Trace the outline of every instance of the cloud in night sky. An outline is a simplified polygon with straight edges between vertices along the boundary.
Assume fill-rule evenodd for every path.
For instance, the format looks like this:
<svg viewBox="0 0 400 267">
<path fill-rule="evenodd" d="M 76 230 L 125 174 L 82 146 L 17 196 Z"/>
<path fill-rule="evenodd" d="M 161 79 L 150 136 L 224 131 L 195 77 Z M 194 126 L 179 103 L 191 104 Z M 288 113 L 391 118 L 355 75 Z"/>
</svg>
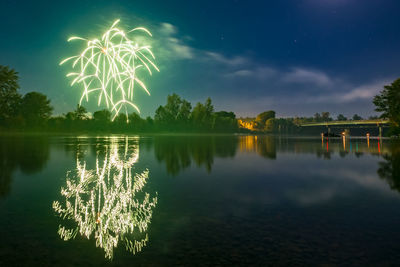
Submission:
<svg viewBox="0 0 400 267">
<path fill-rule="evenodd" d="M 182 85 L 178 86 L 184 91 L 184 87 L 191 83 L 191 89 L 205 93 L 209 93 L 212 97 L 217 99 L 216 105 L 218 109 L 234 109 L 242 116 L 250 116 L 267 109 L 274 109 L 278 111 L 278 115 L 284 113 L 280 108 L 284 107 L 286 111 L 293 107 L 293 111 L 287 112 L 283 115 L 293 115 L 296 109 L 305 110 L 310 112 L 319 112 L 335 106 L 347 106 L 347 108 L 331 111 L 335 115 L 339 113 L 349 113 L 349 107 L 357 107 L 363 115 L 371 114 L 373 109 L 371 102 L 374 95 L 378 94 L 384 85 L 393 81 L 393 77 L 369 81 L 367 83 L 361 84 L 327 73 L 322 70 L 300 66 L 288 66 L 286 69 L 260 63 L 255 59 L 244 55 L 233 55 L 229 56 L 213 51 L 209 51 L 196 48 L 186 43 L 185 39 L 194 40 L 190 38 L 180 37 L 178 27 L 168 23 L 161 23 L 158 30 L 162 37 L 158 42 L 164 44 L 163 52 L 163 60 L 174 60 L 176 64 L 188 64 L 196 75 L 189 75 L 181 78 Z M 240 100 L 236 97 L 229 96 L 232 91 L 241 94 Z M 202 101 L 200 97 L 195 100 Z M 363 110 L 363 106 L 369 108 Z M 300 112 L 294 115 L 302 115 Z"/>
<path fill-rule="evenodd" d="M 400 5 L 399 1 L 366 1 L 361 4 L 355 0 L 325 1 L 312 0 L 298 1 L 257 1 L 250 5 L 244 1 L 172 1 L 136 2 L 120 0 L 84 2 L 72 0 L 48 3 L 39 1 L 5 2 L 0 12 L 4 22 L 0 46 L 0 64 L 12 66 L 20 73 L 22 94 L 35 89 L 49 96 L 58 115 L 74 108 L 79 100 L 81 88 L 70 87 L 66 78 L 67 68 L 57 66 L 61 59 L 76 53 L 79 45 L 65 42 L 70 35 L 93 37 L 104 30 L 115 19 L 120 17 L 123 28 L 145 26 L 154 34 L 150 42 L 161 72 L 143 78 L 150 90 L 151 98 L 138 89 L 135 97 L 143 116 L 154 115 L 154 110 L 160 105 L 165 103 L 167 95 L 177 93 L 194 104 L 198 101 L 202 102 L 210 95 L 217 110 L 233 111 L 239 116 L 252 116 L 269 109 L 277 110 L 277 116 L 312 116 L 315 112 L 330 111 L 334 116 L 340 113 L 350 117 L 355 113 L 365 116 L 375 115 L 372 99 L 384 86 L 400 76 L 398 70 L 400 37 L 398 9 Z M 83 104 L 92 111 L 98 109 L 95 101 Z"/>
<path fill-rule="evenodd" d="M 331 87 L 333 82 L 332 81 L 326 74 L 320 71 L 315 71 L 299 68 L 294 68 L 293 70 L 288 73 L 284 75 L 283 80 L 289 83 L 308 84 L 319 86 L 323 87 L 321 86 Z"/>
<path fill-rule="evenodd" d="M 160 35 L 156 37 L 161 39 L 157 42 L 157 46 L 164 51 L 161 52 L 163 56 L 169 56 L 176 59 L 191 59 L 194 57 L 193 53 L 193 49 L 189 46 L 184 44 L 181 40 L 176 37 L 178 31 L 176 27 L 169 23 L 161 23 L 159 30 Z"/>
</svg>

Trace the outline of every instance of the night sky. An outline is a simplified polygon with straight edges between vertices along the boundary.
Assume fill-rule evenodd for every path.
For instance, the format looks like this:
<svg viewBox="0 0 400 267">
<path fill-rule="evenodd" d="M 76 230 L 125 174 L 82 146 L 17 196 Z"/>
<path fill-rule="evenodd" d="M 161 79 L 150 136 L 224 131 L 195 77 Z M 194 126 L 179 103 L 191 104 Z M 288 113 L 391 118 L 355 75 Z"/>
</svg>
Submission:
<svg viewBox="0 0 400 267">
<path fill-rule="evenodd" d="M 253 116 L 265 110 L 276 109 L 278 117 L 295 116 L 311 116 L 316 112 L 329 111 L 334 117 L 340 113 L 350 116 L 357 113 L 363 116 L 375 115 L 372 98 L 387 84 L 400 76 L 400 0 L 336 0 L 234 1 L 99 1 L 9 1 L 1 0 L 0 13 L 2 24 L 0 32 L 0 64 L 12 67 L 20 73 L 21 92 L 38 91 L 48 95 L 55 109 L 55 114 L 60 114 L 74 109 L 81 95 L 80 86 L 69 87 L 70 80 L 64 76 L 71 70 L 70 66 L 58 66 L 62 59 L 79 53 L 83 46 L 80 42 L 68 43 L 67 39 L 74 35 L 91 38 L 97 37 L 117 19 L 121 19 L 120 26 L 126 29 L 143 26 L 153 33 L 151 43 L 160 72 L 144 79 L 151 93 L 148 97 L 143 91 L 137 91 L 135 103 L 140 107 L 142 116 L 153 115 L 156 108 L 165 103 L 167 94 L 177 93 L 194 104 L 199 101 L 203 102 L 210 95 L 217 110 L 233 111 L 239 116 Z M 89 103 L 82 103 L 92 111 L 97 110 L 97 102 L 94 97 Z"/>
</svg>

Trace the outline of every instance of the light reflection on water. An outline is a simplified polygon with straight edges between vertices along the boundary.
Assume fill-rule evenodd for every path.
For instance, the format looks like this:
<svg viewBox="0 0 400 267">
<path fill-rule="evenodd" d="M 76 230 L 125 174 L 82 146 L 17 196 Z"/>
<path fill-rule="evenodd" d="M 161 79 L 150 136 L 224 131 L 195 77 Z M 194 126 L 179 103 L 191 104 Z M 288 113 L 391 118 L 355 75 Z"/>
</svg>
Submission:
<svg viewBox="0 0 400 267">
<path fill-rule="evenodd" d="M 96 154 L 96 161 L 94 170 L 90 168 L 82 155 L 78 154 L 76 162 L 76 170 L 72 170 L 67 173 L 65 186 L 61 188 L 61 194 L 65 201 L 53 201 L 53 208 L 60 217 L 66 220 L 72 220 L 75 226 L 71 228 L 60 225 L 58 232 L 61 238 L 66 241 L 74 238 L 78 233 L 87 238 L 95 238 L 97 247 L 104 248 L 106 258 L 112 258 L 114 249 L 120 242 L 124 244 L 128 250 L 134 254 L 142 250 L 148 241 L 147 230 L 152 218 L 153 210 L 157 203 L 157 197 L 150 197 L 150 193 L 143 191 L 149 177 L 149 169 L 141 172 L 135 172 L 134 164 L 139 160 L 139 147 L 137 143 L 130 142 L 127 137 L 119 143 L 120 139 L 116 137 L 111 139 Z"/>
<path fill-rule="evenodd" d="M 266 136 L 160 136 L 143 137 L 18 137 L 0 138 L 0 235 L 0 266 L 33 265 L 38 262 L 44 262 L 48 265 L 112 265 L 125 266 L 134 262 L 140 265 L 263 265 L 271 263 L 286 265 L 315 265 L 348 263 L 352 265 L 380 265 L 384 263 L 396 265 L 400 262 L 398 225 L 400 221 L 400 144 L 387 139 L 345 138 L 293 138 Z M 21 251 L 31 250 L 31 256 L 21 258 Z"/>
</svg>

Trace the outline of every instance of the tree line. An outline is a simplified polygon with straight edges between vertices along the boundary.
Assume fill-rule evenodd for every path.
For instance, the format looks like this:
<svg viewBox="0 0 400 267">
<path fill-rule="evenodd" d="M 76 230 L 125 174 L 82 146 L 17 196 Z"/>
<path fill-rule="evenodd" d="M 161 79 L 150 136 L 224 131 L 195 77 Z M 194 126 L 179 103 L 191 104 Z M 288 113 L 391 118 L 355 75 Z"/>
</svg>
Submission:
<svg viewBox="0 0 400 267">
<path fill-rule="evenodd" d="M 254 131 L 258 131 L 270 133 L 295 133 L 299 131 L 299 126 L 306 123 L 311 123 L 326 122 L 335 120 L 335 119 L 331 117 L 329 112 L 325 112 L 317 113 L 312 117 L 305 117 L 283 118 L 276 118 L 274 110 L 270 110 L 261 113 L 254 118 L 239 118 L 239 122 L 240 126 L 246 128 L 250 129 Z M 340 121 L 355 120 L 363 120 L 364 118 L 355 113 L 352 118 L 349 119 L 342 114 L 339 114 L 336 119 L 336 120 Z M 376 119 L 379 117 L 372 116 L 367 119 Z"/>
<path fill-rule="evenodd" d="M 76 131 L 101 131 L 124 132 L 245 132 L 296 133 L 300 125 L 305 123 L 330 121 L 334 120 L 327 111 L 318 113 L 311 117 L 277 118 L 275 111 L 271 110 L 260 113 L 254 118 L 236 118 L 235 112 L 223 111 L 215 111 L 210 97 L 203 103 L 197 103 L 193 108 L 191 103 L 176 94 L 168 95 L 166 104 L 157 108 L 154 118 L 150 117 L 143 118 L 134 112 L 127 115 L 119 114 L 112 122 L 110 110 L 105 109 L 97 111 L 92 114 L 87 111 L 85 107 L 77 105 L 75 109 L 60 116 L 52 116 L 53 108 L 47 96 L 38 92 L 29 92 L 22 96 L 19 92 L 18 74 L 14 69 L 0 65 L 0 128 L 4 129 L 71 132 Z M 400 135 L 400 79 L 396 79 L 392 84 L 384 86 L 383 90 L 372 100 L 376 107 L 375 111 L 380 112 L 380 118 L 389 119 L 392 127 L 391 135 Z M 339 114 L 336 119 L 340 121 L 353 120 L 363 120 L 361 116 L 354 114 L 352 118 L 346 118 L 343 114 Z M 378 119 L 374 116 L 367 119 Z"/>
<path fill-rule="evenodd" d="M 18 127 L 42 127 L 51 116 L 53 109 L 47 96 L 37 92 L 30 92 L 22 96 L 18 91 L 19 87 L 18 78 L 18 73 L 7 66 L 0 66 L 0 126 L 9 128 Z"/>
<path fill-rule="evenodd" d="M 62 131 L 74 130 L 83 131 L 101 131 L 124 132 L 222 132 L 238 132 L 238 127 L 235 113 L 223 111 L 215 112 L 210 97 L 204 103 L 198 103 L 192 110 L 191 103 L 176 94 L 172 94 L 167 97 L 167 103 L 163 106 L 158 107 L 153 118 L 149 116 L 145 118 L 140 117 L 137 113 L 133 112 L 127 115 L 120 113 L 112 122 L 110 110 L 105 109 L 94 112 L 92 116 L 87 111 L 85 107 L 77 105 L 76 109 L 61 116 L 53 117 L 49 118 L 47 122 L 48 129 L 51 131 L 63 130 Z"/>
<path fill-rule="evenodd" d="M 239 131 L 236 116 L 233 112 L 223 111 L 215 111 L 211 98 L 207 98 L 205 103 L 197 103 L 192 109 L 192 104 L 176 94 L 168 95 L 166 104 L 157 108 L 154 118 L 150 117 L 142 118 L 135 112 L 128 114 L 119 114 L 113 121 L 111 118 L 111 112 L 106 109 L 97 111 L 92 114 L 88 112 L 85 106 L 77 105 L 75 109 L 60 116 L 52 116 L 53 108 L 47 96 L 38 92 L 30 92 L 24 95 L 19 94 L 18 72 L 6 66 L 0 66 L 0 128 L 15 130 L 31 130 L 55 132 L 94 131 L 133 132 L 209 132 L 235 132 Z"/>
</svg>

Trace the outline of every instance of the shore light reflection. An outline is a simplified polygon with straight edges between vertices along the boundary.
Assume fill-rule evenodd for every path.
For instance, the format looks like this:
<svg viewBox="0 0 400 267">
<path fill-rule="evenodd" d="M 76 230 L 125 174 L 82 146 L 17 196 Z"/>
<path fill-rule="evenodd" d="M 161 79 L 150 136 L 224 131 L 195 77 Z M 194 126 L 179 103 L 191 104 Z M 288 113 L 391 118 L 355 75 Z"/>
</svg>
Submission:
<svg viewBox="0 0 400 267">
<path fill-rule="evenodd" d="M 151 197 L 149 193 L 143 191 L 149 176 L 149 171 L 135 172 L 134 167 L 139 157 L 139 148 L 138 144 L 130 145 L 126 137 L 124 147 L 118 142 L 119 138 L 112 138 L 110 143 L 106 144 L 102 153 L 96 152 L 96 169 L 89 169 L 86 161 L 78 156 L 75 170 L 67 173 L 65 186 L 61 188 L 61 195 L 66 199 L 62 201 L 53 201 L 53 208 L 60 217 L 77 225 L 73 228 L 69 228 L 60 224 L 58 231 L 61 238 L 66 241 L 75 238 L 78 233 L 88 239 L 94 236 L 96 246 L 104 249 L 106 258 L 112 259 L 114 250 L 121 241 L 130 252 L 134 254 L 142 249 L 148 241 L 147 229 L 152 217 L 153 211 L 157 203 L 157 196 Z"/>
</svg>

